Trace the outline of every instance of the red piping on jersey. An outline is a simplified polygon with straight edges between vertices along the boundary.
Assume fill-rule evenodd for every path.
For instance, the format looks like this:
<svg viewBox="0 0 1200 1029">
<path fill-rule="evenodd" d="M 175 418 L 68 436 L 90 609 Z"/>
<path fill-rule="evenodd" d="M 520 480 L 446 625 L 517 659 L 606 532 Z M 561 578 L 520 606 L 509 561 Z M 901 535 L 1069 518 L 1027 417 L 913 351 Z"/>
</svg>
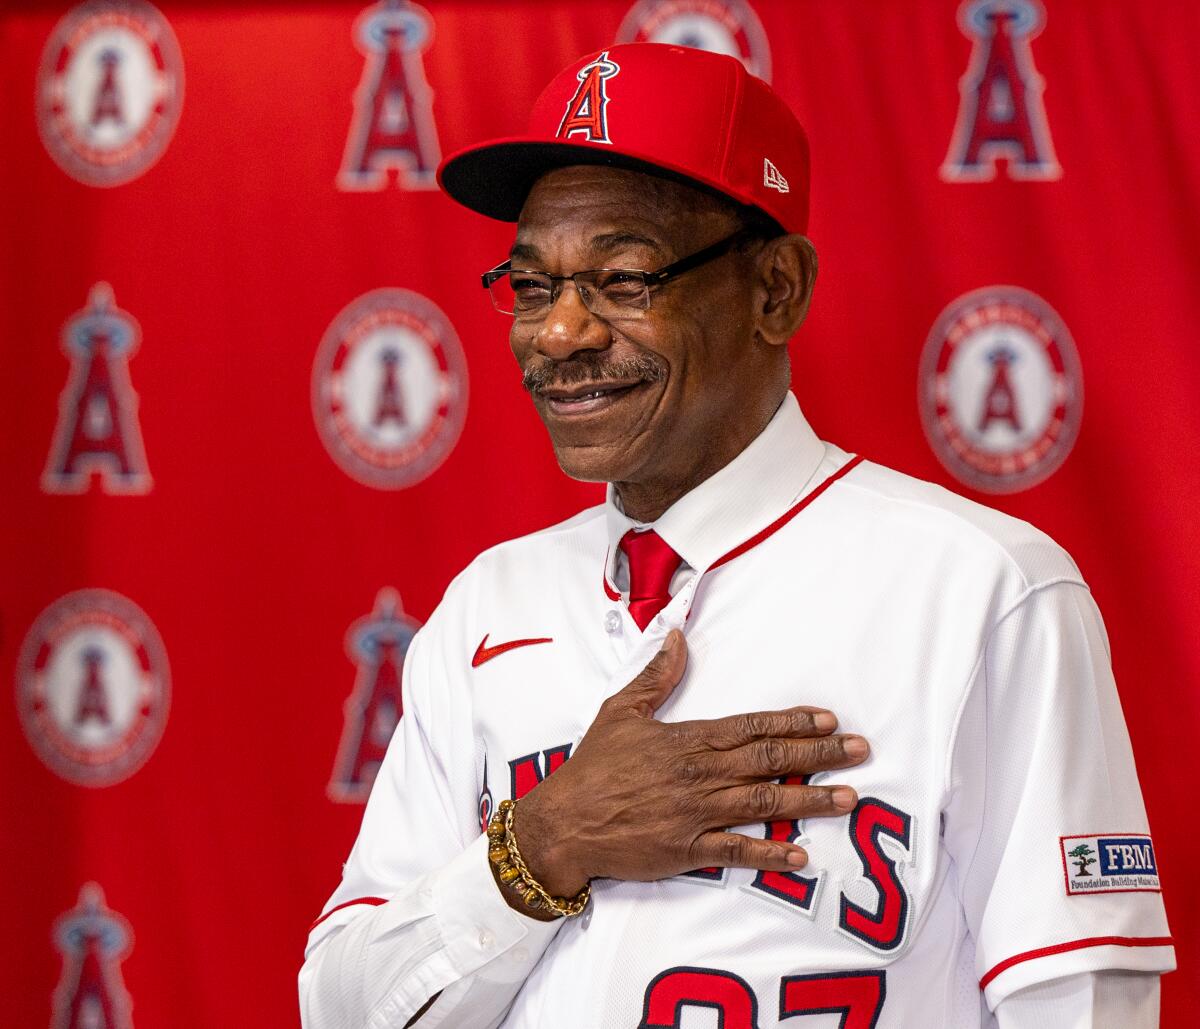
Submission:
<svg viewBox="0 0 1200 1029">
<path fill-rule="evenodd" d="M 832 485 L 856 467 L 865 459 L 861 456 L 855 456 L 781 516 L 762 530 L 717 559 L 706 571 L 710 571 L 750 550 L 772 535 L 788 523 Z M 607 572 L 609 557 L 612 551 L 606 551 L 603 582 L 604 590 L 609 599 L 618 602 L 622 595 L 610 584 Z"/>
<path fill-rule="evenodd" d="M 985 989 L 996 977 L 1015 965 L 1026 961 L 1086 948 L 1101 946 L 1148 947 L 1170 946 L 1173 942 L 1171 937 L 1140 938 L 1130 937 L 1108 936 L 1082 939 L 1025 952 L 1006 959 L 995 966 L 982 977 L 979 984 L 981 990 Z"/>
<path fill-rule="evenodd" d="M 364 897 L 348 901 L 338 905 L 321 915 L 310 927 L 309 933 L 334 913 L 350 906 L 362 904 L 372 906 L 379 906 L 386 903 L 385 898 L 371 897 Z"/>
<path fill-rule="evenodd" d="M 861 456 L 855 456 L 837 471 L 832 474 L 800 501 L 781 516 L 762 530 L 725 554 L 709 566 L 710 571 L 750 550 L 772 535 L 789 522 L 833 484 L 852 470 L 865 459 Z"/>
<path fill-rule="evenodd" d="M 604 565 L 603 580 L 604 591 L 610 600 L 617 601 L 621 601 L 621 593 L 610 583 L 608 575 L 609 559 L 611 553 L 611 549 L 606 550 L 606 556 Z"/>
</svg>

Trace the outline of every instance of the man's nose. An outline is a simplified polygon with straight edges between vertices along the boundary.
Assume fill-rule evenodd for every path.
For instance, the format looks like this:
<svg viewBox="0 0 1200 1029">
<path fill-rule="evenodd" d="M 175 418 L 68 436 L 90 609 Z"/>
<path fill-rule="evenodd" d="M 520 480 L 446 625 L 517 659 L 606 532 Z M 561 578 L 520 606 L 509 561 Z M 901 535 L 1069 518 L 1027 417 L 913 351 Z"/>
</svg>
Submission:
<svg viewBox="0 0 1200 1029">
<path fill-rule="evenodd" d="M 566 281 L 534 337 L 534 348 L 545 357 L 557 360 L 562 360 L 581 350 L 602 350 L 611 343 L 611 334 L 608 325 L 593 314 L 586 306 L 573 282 Z"/>
</svg>

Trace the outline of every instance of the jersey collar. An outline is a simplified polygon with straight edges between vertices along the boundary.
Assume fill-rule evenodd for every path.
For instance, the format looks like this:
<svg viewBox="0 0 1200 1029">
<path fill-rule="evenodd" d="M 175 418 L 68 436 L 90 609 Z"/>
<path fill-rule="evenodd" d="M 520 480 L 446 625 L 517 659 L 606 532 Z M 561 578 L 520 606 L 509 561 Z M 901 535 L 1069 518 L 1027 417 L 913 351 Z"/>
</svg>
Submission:
<svg viewBox="0 0 1200 1029">
<path fill-rule="evenodd" d="M 690 567 L 702 572 L 722 556 L 776 519 L 799 499 L 815 475 L 825 455 L 825 447 L 808 424 L 793 393 L 789 392 L 767 426 L 737 457 L 677 501 L 654 523 L 637 523 L 622 512 L 613 484 L 607 486 L 605 506 L 608 543 L 607 580 L 614 579 L 617 543 L 629 529 L 653 527 Z"/>
</svg>

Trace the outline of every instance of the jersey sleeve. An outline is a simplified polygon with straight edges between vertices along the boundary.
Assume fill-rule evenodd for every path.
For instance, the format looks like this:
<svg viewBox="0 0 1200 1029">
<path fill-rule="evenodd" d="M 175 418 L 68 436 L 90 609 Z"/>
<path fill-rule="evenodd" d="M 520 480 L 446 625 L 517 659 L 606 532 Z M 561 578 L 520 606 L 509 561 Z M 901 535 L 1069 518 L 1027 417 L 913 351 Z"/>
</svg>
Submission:
<svg viewBox="0 0 1200 1029">
<path fill-rule="evenodd" d="M 1161 897 L 1156 862 L 1129 739 L 1110 666 L 1107 637 L 1089 589 L 1080 581 L 1059 581 L 1027 589 L 997 622 L 981 652 L 964 705 L 952 754 L 944 833 L 975 953 L 980 986 L 991 1010 L 1016 990 L 1053 979 L 1109 968 L 1161 974 L 1174 968 L 1175 961 Z"/>
<path fill-rule="evenodd" d="M 987 1021 L 987 1029 L 1128 1029 L 1159 1029 L 1160 994 L 1158 976 L 1115 969 L 1077 974 L 1028 986 L 1006 996 L 995 1009 L 994 1018 Z"/>
<path fill-rule="evenodd" d="M 441 994 L 418 1024 L 483 1029 L 497 1024 L 559 927 L 557 922 L 541 922 L 511 910 L 495 885 L 487 860 L 487 842 L 478 821 L 475 743 L 468 695 L 454 683 L 453 662 L 463 660 L 447 642 L 436 615 L 413 639 L 405 659 L 402 687 L 403 715 L 378 772 L 357 839 L 344 869 L 342 880 L 311 930 L 299 982 L 302 1022 L 305 1029 L 402 1028 L 431 997 Z"/>
</svg>

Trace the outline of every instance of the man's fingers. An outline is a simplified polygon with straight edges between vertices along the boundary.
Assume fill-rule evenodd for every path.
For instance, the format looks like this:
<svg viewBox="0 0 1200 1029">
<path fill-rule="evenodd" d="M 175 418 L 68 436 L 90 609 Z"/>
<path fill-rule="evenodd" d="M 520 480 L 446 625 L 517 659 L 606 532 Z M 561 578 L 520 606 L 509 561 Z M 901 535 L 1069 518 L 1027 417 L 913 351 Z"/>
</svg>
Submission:
<svg viewBox="0 0 1200 1029">
<path fill-rule="evenodd" d="M 715 775 L 728 776 L 732 782 L 747 782 L 849 767 L 860 764 L 869 755 L 869 746 L 864 738 L 849 734 L 837 734 L 805 739 L 770 737 L 713 755 Z"/>
<path fill-rule="evenodd" d="M 720 824 L 736 825 L 813 817 L 844 815 L 855 807 L 858 800 L 857 793 L 849 786 L 813 786 L 785 785 L 771 781 L 727 788 L 713 795 L 710 816 Z"/>
<path fill-rule="evenodd" d="M 746 712 L 711 720 L 698 720 L 686 723 L 688 729 L 711 748 L 725 750 L 743 746 L 755 741 L 773 737 L 782 738 L 805 738 L 827 735 L 837 728 L 837 717 L 831 712 L 821 708 L 803 706 L 777 711 Z"/>
<path fill-rule="evenodd" d="M 782 871 L 795 871 L 807 864 L 808 856 L 802 847 L 786 842 L 752 838 L 734 833 L 713 831 L 704 834 L 695 841 L 690 857 L 694 860 L 697 868 L 714 867 L 727 867 Z"/>
<path fill-rule="evenodd" d="M 635 678 L 609 701 L 631 706 L 639 713 L 649 718 L 664 703 L 683 676 L 687 660 L 687 647 L 683 633 L 674 628 L 667 636 L 662 647 Z"/>
</svg>

